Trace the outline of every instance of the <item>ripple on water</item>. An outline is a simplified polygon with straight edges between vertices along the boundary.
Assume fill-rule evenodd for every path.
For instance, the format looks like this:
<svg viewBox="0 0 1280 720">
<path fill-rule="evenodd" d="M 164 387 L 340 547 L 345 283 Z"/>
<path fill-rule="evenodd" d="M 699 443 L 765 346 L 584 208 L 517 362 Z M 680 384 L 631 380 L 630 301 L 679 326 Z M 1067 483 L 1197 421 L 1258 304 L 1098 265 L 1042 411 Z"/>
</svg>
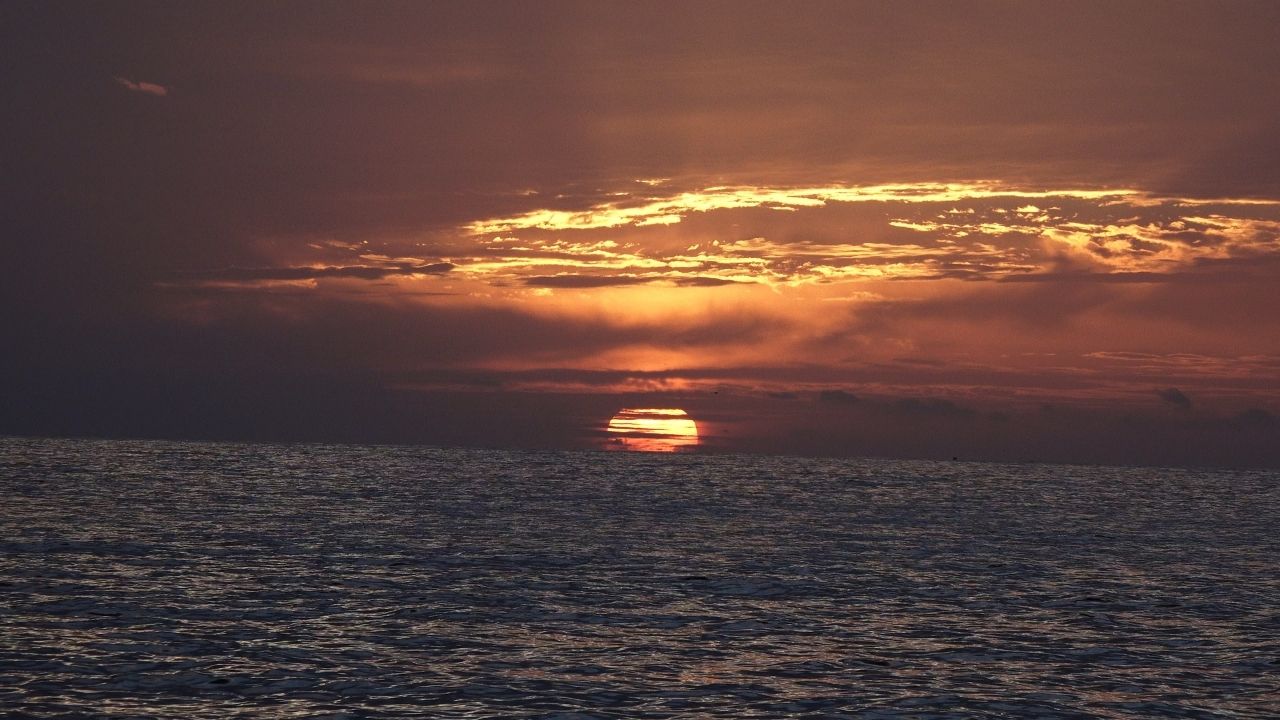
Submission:
<svg viewBox="0 0 1280 720">
<path fill-rule="evenodd" d="M 528 717 L 551 718 L 783 717 L 940 718 L 945 716 L 1275 718 L 1280 690 L 1280 535 L 1280 476 L 1270 473 L 765 458 L 448 450 L 400 447 L 294 446 L 0 439 L 0 706 L 29 716 L 92 715 L 128 717 Z"/>
</svg>

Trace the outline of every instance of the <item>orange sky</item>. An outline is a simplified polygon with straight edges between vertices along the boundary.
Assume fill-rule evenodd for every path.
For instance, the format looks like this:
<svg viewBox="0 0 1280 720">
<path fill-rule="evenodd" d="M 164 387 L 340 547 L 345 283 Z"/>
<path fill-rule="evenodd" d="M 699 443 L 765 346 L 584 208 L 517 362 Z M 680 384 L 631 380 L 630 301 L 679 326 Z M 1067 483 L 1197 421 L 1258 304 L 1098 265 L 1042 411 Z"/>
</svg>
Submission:
<svg viewBox="0 0 1280 720">
<path fill-rule="evenodd" d="M 1272 36 L 1280 11 L 1274 3 L 983 3 L 644 4 L 106 5 L 17 3 L 4 9 L 9 66 L 19 68 L 5 131 L 8 274 L 3 298 L 13 354 L 4 368 L 12 402 L 0 418 L 2 432 L 600 447 L 607 419 L 621 407 L 685 407 L 698 421 L 710 450 L 1094 461 L 1280 465 L 1280 289 L 1280 49 Z"/>
</svg>

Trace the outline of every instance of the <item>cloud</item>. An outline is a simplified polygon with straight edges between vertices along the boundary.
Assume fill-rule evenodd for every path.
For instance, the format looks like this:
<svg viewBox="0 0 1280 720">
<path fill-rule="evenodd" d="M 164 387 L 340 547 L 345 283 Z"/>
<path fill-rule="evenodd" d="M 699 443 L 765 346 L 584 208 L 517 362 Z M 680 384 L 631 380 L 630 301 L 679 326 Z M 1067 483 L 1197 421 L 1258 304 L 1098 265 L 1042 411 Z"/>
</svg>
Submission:
<svg viewBox="0 0 1280 720">
<path fill-rule="evenodd" d="M 703 276 L 681 277 L 617 275 L 555 275 L 553 276 L 532 276 L 522 279 L 523 284 L 533 287 L 550 288 L 571 288 L 580 289 L 628 286 L 668 281 L 680 287 L 713 287 L 727 285 L 750 285 L 753 281 Z"/>
<path fill-rule="evenodd" d="M 115 76 L 114 80 L 119 84 L 131 91 L 146 94 L 163 97 L 169 94 L 170 88 L 160 84 L 144 81 L 135 81 L 119 76 Z"/>
<path fill-rule="evenodd" d="M 702 276 L 676 278 L 674 281 L 676 285 L 686 287 L 712 287 L 730 285 L 747 285 L 754 284 L 754 281 L 738 279 L 722 278 Z"/>
<path fill-rule="evenodd" d="M 1230 423 L 1234 428 L 1260 430 L 1271 429 L 1277 425 L 1277 417 L 1264 409 L 1253 407 L 1245 410 L 1233 417 Z"/>
<path fill-rule="evenodd" d="M 631 276 L 555 275 L 557 276 L 534 276 L 523 279 L 524 284 L 533 287 L 556 288 L 594 288 L 635 285 L 653 282 L 655 278 Z"/>
<path fill-rule="evenodd" d="M 1156 393 L 1159 398 L 1173 405 L 1182 410 L 1189 410 L 1192 406 L 1192 400 L 1185 394 L 1176 388 L 1168 388 L 1161 390 L 1157 390 Z"/>
<path fill-rule="evenodd" d="M 465 228 L 475 235 L 507 233 L 524 229 L 562 230 L 585 230 L 628 226 L 665 225 L 679 223 L 690 213 L 763 207 L 782 210 L 823 207 L 830 203 L 949 203 L 998 198 L 1008 200 L 1062 198 L 1102 200 L 1142 195 L 1139 191 L 1130 189 L 1065 188 L 1045 191 L 1019 188 L 991 182 L 964 183 L 908 183 L 888 185 L 835 185 L 815 187 L 715 186 L 658 198 L 634 197 L 631 204 L 616 201 L 600 203 L 583 210 L 535 209 L 519 215 L 476 220 Z"/>
<path fill-rule="evenodd" d="M 427 264 L 400 264 L 388 266 L 332 266 L 310 267 L 234 267 L 188 274 L 188 276 L 210 281 L 246 282 L 284 280 L 302 280 L 326 278 L 349 278 L 375 280 L 398 275 L 440 275 L 450 272 L 455 267 L 452 263 L 443 262 Z"/>
<path fill-rule="evenodd" d="M 638 194 L 624 183 L 618 191 L 555 198 L 558 209 L 538 210 L 465 225 L 455 240 L 484 254 L 467 272 L 504 283 L 530 273 L 663 275 L 680 284 L 713 284 L 709 281 L 676 280 L 693 272 L 721 279 L 714 284 L 748 280 L 771 287 L 855 282 L 879 279 L 1134 284 L 1210 281 L 1280 256 L 1280 201 L 1237 198 L 1164 197 L 1147 190 L 1072 189 L 1042 190 L 1011 183 L 976 181 L 964 183 L 918 183 L 787 188 L 780 186 L 689 187 L 659 198 Z M 540 194 L 522 198 L 536 206 L 550 199 Z M 681 220 L 653 228 L 658 218 Z M 1038 205 L 1026 204 L 1026 197 L 1038 197 Z"/>
<path fill-rule="evenodd" d="M 893 401 L 889 408 L 898 412 L 911 415 L 958 418 L 959 417 L 969 417 L 975 414 L 974 410 L 944 398 L 921 398 L 909 397 Z"/>
<path fill-rule="evenodd" d="M 819 402 L 834 404 L 843 404 L 847 405 L 856 403 L 860 400 L 857 396 L 840 389 L 821 390 L 817 396 Z"/>
<path fill-rule="evenodd" d="M 1042 272 L 1010 275 L 998 278 L 999 282 L 1050 282 L 1054 283 L 1067 282 L 1128 283 L 1145 283 L 1168 282 L 1183 277 L 1172 273 L 1142 272 L 1107 272 L 1075 271 L 1073 272 Z"/>
<path fill-rule="evenodd" d="M 1011 325 L 1028 334 L 1046 334 L 1067 326 L 1079 316 L 1115 300 L 1107 287 L 1082 284 L 1059 288 L 1041 284 L 1009 285 L 972 285 L 972 290 L 923 299 L 895 299 L 871 301 L 851 308 L 849 330 L 859 334 L 920 333 L 920 329 L 911 326 L 935 327 L 939 326 L 971 328 L 976 325 Z"/>
<path fill-rule="evenodd" d="M 211 304 L 202 298 L 175 297 L 172 324 L 156 329 L 150 341 L 164 347 L 171 342 L 215 343 L 225 348 L 225 357 L 238 357 L 250 365 L 267 356 L 278 367 L 373 369 L 450 368 L 465 364 L 479 368 L 495 363 L 533 367 L 578 362 L 604 352 L 635 348 L 689 349 L 758 344 L 784 327 L 782 320 L 748 313 L 695 316 L 682 320 L 622 318 L 615 315 L 536 312 L 531 307 L 477 305 L 461 302 L 403 303 L 375 303 L 320 293 L 262 297 L 254 293 L 227 294 Z M 184 348 L 157 349 L 157 355 L 183 356 Z M 103 341 L 117 346 L 122 342 L 108 338 Z"/>
</svg>

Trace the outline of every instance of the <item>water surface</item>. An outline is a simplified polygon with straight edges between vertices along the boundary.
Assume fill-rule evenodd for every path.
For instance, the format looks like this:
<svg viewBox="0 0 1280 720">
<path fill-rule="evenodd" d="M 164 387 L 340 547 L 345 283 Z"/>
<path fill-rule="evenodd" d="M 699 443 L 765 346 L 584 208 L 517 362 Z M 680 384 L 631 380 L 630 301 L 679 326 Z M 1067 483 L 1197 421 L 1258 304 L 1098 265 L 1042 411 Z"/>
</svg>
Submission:
<svg viewBox="0 0 1280 720">
<path fill-rule="evenodd" d="M 1214 471 L 612 453 L 520 452 L 393 447 L 0 439 L 0 705 L 17 716 L 186 717 L 694 718 L 699 717 L 1122 717 L 1275 718 L 1280 709 L 1280 473 L 1262 471 Z"/>
</svg>

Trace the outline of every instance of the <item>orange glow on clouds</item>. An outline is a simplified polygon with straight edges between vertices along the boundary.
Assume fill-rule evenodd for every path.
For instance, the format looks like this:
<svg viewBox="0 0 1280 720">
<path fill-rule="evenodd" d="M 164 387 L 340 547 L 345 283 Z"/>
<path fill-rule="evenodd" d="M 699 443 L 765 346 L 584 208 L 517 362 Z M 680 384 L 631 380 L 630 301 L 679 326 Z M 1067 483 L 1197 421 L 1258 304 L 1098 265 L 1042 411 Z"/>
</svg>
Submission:
<svg viewBox="0 0 1280 720">
<path fill-rule="evenodd" d="M 884 202 L 939 203 L 998 198 L 1041 198 L 1064 197 L 1098 200 L 1140 195 L 1139 191 L 1128 189 L 1086 189 L 1030 190 L 1004 186 L 991 180 L 966 183 L 909 183 L 859 186 L 839 185 L 794 188 L 788 187 L 717 186 L 627 205 L 617 202 L 600 203 L 588 209 L 577 211 L 539 209 L 514 216 L 475 221 L 466 228 L 475 235 L 510 232 L 523 229 L 578 230 L 679 223 L 688 213 L 763 207 L 784 210 L 819 207 L 832 203 Z"/>
<path fill-rule="evenodd" d="M 683 410 L 660 408 L 623 408 L 611 419 L 607 427 L 610 449 L 650 452 L 673 452 L 690 450 L 698 446 L 699 436 L 696 424 Z"/>
</svg>

